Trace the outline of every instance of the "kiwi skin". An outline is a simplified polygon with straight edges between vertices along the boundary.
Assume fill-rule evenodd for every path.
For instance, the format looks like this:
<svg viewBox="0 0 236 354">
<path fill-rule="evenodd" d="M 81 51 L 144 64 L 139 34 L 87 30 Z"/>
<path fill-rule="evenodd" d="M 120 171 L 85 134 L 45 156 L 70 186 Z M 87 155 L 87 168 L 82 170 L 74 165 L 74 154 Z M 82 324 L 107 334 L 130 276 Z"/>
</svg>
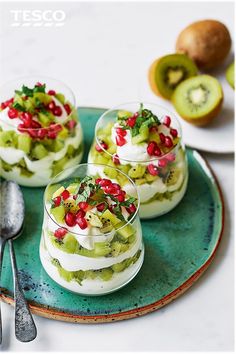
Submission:
<svg viewBox="0 0 236 354">
<path fill-rule="evenodd" d="M 187 122 L 196 126 L 205 126 L 209 124 L 220 112 L 222 107 L 224 97 L 222 87 L 221 88 L 221 96 L 222 96 L 220 100 L 214 109 L 215 110 L 213 110 L 207 114 L 198 118 L 193 118 L 195 119 L 190 118 L 186 115 L 182 113 L 181 112 L 181 117 Z M 172 102 L 175 107 L 176 105 L 176 89 L 172 97 Z M 187 79 L 187 80 L 191 80 L 191 78 Z M 202 76 L 206 76 L 208 75 L 204 75 Z M 186 80 L 185 81 L 182 82 L 184 83 Z"/>
<path fill-rule="evenodd" d="M 177 39 L 176 46 L 176 52 L 180 53 L 184 53 L 188 55 L 196 63 L 199 68 L 204 70 L 209 69 L 216 67 L 222 63 L 228 54 L 230 50 L 231 46 L 231 39 L 230 34 L 226 26 L 222 23 L 218 21 L 214 20 L 204 20 L 193 23 L 184 29 L 179 35 Z"/>
<path fill-rule="evenodd" d="M 159 58 L 155 60 L 150 67 L 148 73 L 148 78 L 150 86 L 152 90 L 157 96 L 162 97 L 162 96 L 158 90 L 155 82 L 155 73 L 156 67 L 160 59 L 161 58 Z"/>
<path fill-rule="evenodd" d="M 235 64 L 233 61 L 228 67 L 226 71 L 226 78 L 231 87 L 234 89 L 235 87 L 234 79 L 235 75 L 234 73 L 235 69 L 234 68 Z"/>
</svg>

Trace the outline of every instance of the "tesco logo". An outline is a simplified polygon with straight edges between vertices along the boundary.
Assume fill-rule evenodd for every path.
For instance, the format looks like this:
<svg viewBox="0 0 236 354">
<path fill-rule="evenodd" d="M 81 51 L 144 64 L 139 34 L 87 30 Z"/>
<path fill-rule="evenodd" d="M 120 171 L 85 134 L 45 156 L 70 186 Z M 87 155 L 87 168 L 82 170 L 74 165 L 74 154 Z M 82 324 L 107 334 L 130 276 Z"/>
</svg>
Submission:
<svg viewBox="0 0 236 354">
<path fill-rule="evenodd" d="M 12 19 L 11 26 L 16 27 L 31 27 L 29 26 L 38 27 L 60 27 L 64 25 L 66 16 L 65 12 L 62 10 L 11 10 Z"/>
</svg>

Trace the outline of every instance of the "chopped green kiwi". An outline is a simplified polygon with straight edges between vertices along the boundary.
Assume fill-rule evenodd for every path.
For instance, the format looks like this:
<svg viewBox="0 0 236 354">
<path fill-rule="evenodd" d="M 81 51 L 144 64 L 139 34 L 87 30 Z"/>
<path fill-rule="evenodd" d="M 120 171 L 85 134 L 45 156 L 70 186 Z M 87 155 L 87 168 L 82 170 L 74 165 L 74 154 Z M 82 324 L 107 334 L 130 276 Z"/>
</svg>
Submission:
<svg viewBox="0 0 236 354">
<path fill-rule="evenodd" d="M 54 194 L 55 192 L 57 197 L 61 193 L 57 194 L 56 192 L 59 190 L 60 186 L 59 184 L 53 184 L 51 185 L 50 185 L 46 188 L 45 193 L 45 197 L 47 201 L 51 201 L 49 200 L 54 199 Z"/>
<path fill-rule="evenodd" d="M 115 179 L 117 177 L 118 173 L 115 169 L 114 170 L 115 165 L 111 160 L 107 163 L 107 165 L 104 169 L 104 171 L 103 171 L 105 175 L 109 177 L 111 179 Z"/>
<path fill-rule="evenodd" d="M 86 220 L 91 224 L 89 225 L 100 228 L 104 225 L 103 224 L 102 222 L 97 215 L 90 211 L 87 211 L 85 216 Z"/>
<path fill-rule="evenodd" d="M 113 226 L 111 222 L 108 220 L 104 219 L 101 221 L 103 221 L 102 223 L 103 225 L 100 229 L 102 233 L 108 233 L 112 231 L 113 230 Z"/>
<path fill-rule="evenodd" d="M 59 225 L 60 224 L 64 222 L 65 213 L 65 209 L 63 205 L 60 205 L 60 206 L 53 208 L 50 209 L 50 212 L 53 216 Z"/>
<path fill-rule="evenodd" d="M 64 142 L 58 139 L 55 139 L 53 142 L 53 152 L 57 152 L 61 150 L 64 146 Z"/>
<path fill-rule="evenodd" d="M 55 161 L 54 162 L 52 168 L 52 176 L 55 176 L 56 175 L 63 170 L 65 165 L 68 161 L 68 158 L 65 156 L 59 160 Z"/>
<path fill-rule="evenodd" d="M 145 178 L 139 178 L 135 179 L 135 184 L 137 185 L 141 185 L 146 183 L 147 182 Z"/>
<path fill-rule="evenodd" d="M 146 169 L 146 166 L 138 164 L 137 165 L 131 168 L 128 172 L 129 177 L 136 179 L 137 178 L 142 178 L 145 173 Z"/>
<path fill-rule="evenodd" d="M 29 135 L 24 134 L 20 134 L 19 136 L 18 134 L 18 141 L 17 148 L 23 151 L 27 154 L 29 154 L 31 149 L 31 143 L 32 141 Z"/>
<path fill-rule="evenodd" d="M 98 164 L 102 164 L 107 165 L 109 160 L 102 155 L 102 153 L 98 154 L 96 156 L 96 163 Z"/>
<path fill-rule="evenodd" d="M 182 81 L 186 79 L 197 75 L 197 68 L 194 62 L 187 56 L 183 54 L 170 54 L 162 57 L 156 60 L 152 65 L 149 72 L 149 79 L 151 87 L 155 93 L 167 99 L 170 99 L 175 89 Z"/>
<path fill-rule="evenodd" d="M 109 253 L 110 255 L 111 249 L 110 244 L 107 242 L 98 242 L 100 243 L 95 243 L 94 252 L 95 257 L 103 257 L 108 255 Z"/>
<path fill-rule="evenodd" d="M 63 250 L 68 253 L 76 253 L 76 250 L 78 246 L 78 242 L 73 235 L 72 235 L 68 233 L 67 233 L 63 239 Z"/>
<path fill-rule="evenodd" d="M 134 114 L 131 112 L 123 110 L 119 110 L 117 114 L 118 119 L 126 119 L 132 116 Z"/>
<path fill-rule="evenodd" d="M 118 165 L 119 171 L 120 169 L 123 173 L 128 174 L 128 170 L 129 171 L 131 166 L 129 164 L 127 165 Z"/>
<path fill-rule="evenodd" d="M 48 150 L 41 144 L 36 144 L 32 150 L 32 157 L 38 160 L 39 160 L 47 156 L 48 154 Z"/>
<path fill-rule="evenodd" d="M 1 131 L 0 134 L 0 146 L 3 147 L 14 147 L 15 143 L 14 145 L 15 132 L 13 131 Z"/>
<path fill-rule="evenodd" d="M 106 210 L 102 213 L 101 220 L 105 219 L 106 220 L 110 221 L 114 227 L 116 225 L 119 223 L 120 223 L 120 219 L 118 218 L 112 213 L 107 209 L 108 210 Z"/>
<path fill-rule="evenodd" d="M 124 260 L 123 262 L 112 265 L 112 270 L 117 273 L 118 272 L 119 272 L 123 271 L 126 267 L 126 263 Z"/>
<path fill-rule="evenodd" d="M 62 130 L 58 133 L 57 137 L 59 138 L 66 139 L 68 137 L 69 133 L 68 129 L 63 126 L 62 125 Z"/>
<path fill-rule="evenodd" d="M 140 127 L 139 134 L 131 138 L 132 142 L 133 145 L 138 144 L 147 140 L 149 136 L 149 130 L 148 126 L 143 125 Z"/>
<path fill-rule="evenodd" d="M 69 145 L 67 149 L 67 150 L 66 154 L 69 158 L 73 156 L 75 152 L 75 148 L 71 145 Z"/>
<path fill-rule="evenodd" d="M 70 212 L 74 213 L 78 211 L 78 207 L 75 200 L 73 199 L 66 199 L 64 202 L 64 206 L 66 209 L 66 211 L 70 211 Z"/>
<path fill-rule="evenodd" d="M 51 121 L 48 115 L 44 114 L 46 113 L 39 112 L 38 114 L 38 118 L 43 127 L 49 126 L 49 125 Z"/>
<path fill-rule="evenodd" d="M 187 79 L 180 84 L 176 89 L 172 97 L 172 101 L 174 105 L 176 110 L 182 118 L 191 123 L 195 125 L 205 125 L 209 123 L 219 112 L 221 108 L 223 100 L 223 93 L 221 85 L 217 79 L 209 75 L 199 75 L 199 76 Z"/>
<path fill-rule="evenodd" d="M 234 89 L 235 85 L 234 81 L 235 79 L 235 72 L 234 68 L 235 64 L 233 61 L 228 67 L 226 71 L 226 78 L 231 87 Z"/>
<path fill-rule="evenodd" d="M 117 146 L 114 144 L 112 144 L 108 147 L 107 152 L 110 154 L 115 154 L 117 150 Z"/>
<path fill-rule="evenodd" d="M 168 176 L 166 180 L 166 184 L 168 188 L 169 191 L 172 191 L 177 189 L 181 186 L 183 179 L 183 173 L 181 169 L 179 168 L 171 168 L 168 174 Z"/>
<path fill-rule="evenodd" d="M 100 278 L 105 281 L 109 281 L 112 277 L 113 273 L 112 269 L 108 268 L 104 268 L 106 269 L 102 269 L 100 273 Z"/>
<path fill-rule="evenodd" d="M 0 164 L 1 162 L 0 167 L 4 169 L 4 171 L 8 172 L 12 171 L 13 166 L 5 162 L 4 160 L 0 159 Z"/>
<path fill-rule="evenodd" d="M 48 94 L 41 92 L 35 92 L 32 98 L 35 103 L 36 106 L 37 102 L 40 102 L 47 106 L 52 100 L 52 96 Z"/>
<path fill-rule="evenodd" d="M 127 239 L 135 233 L 133 232 L 135 232 L 133 227 L 129 224 L 125 226 L 124 227 L 125 223 L 123 221 L 118 224 L 116 224 L 117 233 L 124 239 L 126 240 Z M 120 228 L 122 229 L 119 229 Z"/>
<path fill-rule="evenodd" d="M 62 105 L 63 104 L 65 103 L 65 96 L 64 95 L 60 93 L 56 93 L 55 96 L 59 101 Z"/>
</svg>

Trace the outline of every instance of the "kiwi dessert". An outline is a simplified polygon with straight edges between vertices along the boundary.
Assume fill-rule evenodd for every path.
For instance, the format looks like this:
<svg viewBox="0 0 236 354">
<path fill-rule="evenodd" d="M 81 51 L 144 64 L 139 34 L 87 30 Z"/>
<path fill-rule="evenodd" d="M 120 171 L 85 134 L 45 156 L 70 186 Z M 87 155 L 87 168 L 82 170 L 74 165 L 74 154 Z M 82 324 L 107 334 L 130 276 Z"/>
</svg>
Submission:
<svg viewBox="0 0 236 354">
<path fill-rule="evenodd" d="M 220 112 L 223 100 L 223 93 L 221 85 L 217 79 L 209 75 L 199 75 L 199 76 L 185 80 L 177 87 L 172 97 L 172 101 L 176 110 L 182 118 L 190 123 L 195 125 L 202 126 L 209 124 L 217 115 Z"/>
<path fill-rule="evenodd" d="M 149 70 L 149 81 L 151 88 L 155 94 L 167 99 L 171 99 L 172 94 L 179 83 L 188 78 L 197 75 L 197 68 L 193 61 L 187 56 L 183 54 L 172 54 L 161 57 L 154 61 Z"/>
<path fill-rule="evenodd" d="M 231 87 L 234 89 L 235 85 L 235 70 L 234 68 L 235 64 L 233 61 L 228 67 L 226 71 L 226 78 Z"/>
<path fill-rule="evenodd" d="M 100 177 L 107 177 L 119 183 L 124 190 L 128 191 L 125 180 L 115 171 L 120 170 L 129 176 L 135 183 L 140 196 L 140 218 L 148 218 L 164 214 L 173 208 L 182 198 L 186 189 L 187 181 L 187 165 L 185 153 L 181 140 L 180 128 L 173 116 L 167 115 L 165 110 L 161 110 L 160 107 L 147 104 L 139 104 L 139 110 L 135 109 L 136 103 L 124 108 L 111 110 L 98 121 L 96 128 L 96 140 L 91 148 L 88 159 L 88 163 L 102 163 L 104 167 L 96 171 Z M 118 170 L 110 169 L 115 166 Z M 106 120 L 107 115 L 109 119 Z"/>
<path fill-rule="evenodd" d="M 117 285 L 117 279 L 124 284 L 141 265 L 143 254 L 142 236 L 140 224 L 137 214 L 138 200 L 124 191 L 119 184 L 113 182 L 107 178 L 99 178 L 87 175 L 82 178 L 78 177 L 69 179 L 61 184 L 59 183 L 48 186 L 45 192 L 45 205 L 47 212 L 44 218 L 41 252 L 41 260 L 50 276 L 52 270 L 57 273 L 54 279 L 62 285 L 74 291 L 90 294 L 89 290 L 90 282 L 95 281 L 91 291 L 103 291 L 108 288 L 111 290 Z M 49 261 L 45 262 L 46 253 Z"/>
<path fill-rule="evenodd" d="M 1 176 L 7 179 L 11 179 L 22 185 L 29 186 L 42 186 L 47 185 L 50 179 L 61 171 L 66 166 L 79 163 L 82 157 L 83 148 L 82 139 L 82 132 L 75 107 L 67 100 L 63 94 L 52 89 L 48 89 L 46 85 L 38 82 L 32 88 L 24 85 L 19 89 L 13 91 L 13 97 L 2 102 L 0 108 L 0 148 L 1 146 L 0 158 Z"/>
</svg>

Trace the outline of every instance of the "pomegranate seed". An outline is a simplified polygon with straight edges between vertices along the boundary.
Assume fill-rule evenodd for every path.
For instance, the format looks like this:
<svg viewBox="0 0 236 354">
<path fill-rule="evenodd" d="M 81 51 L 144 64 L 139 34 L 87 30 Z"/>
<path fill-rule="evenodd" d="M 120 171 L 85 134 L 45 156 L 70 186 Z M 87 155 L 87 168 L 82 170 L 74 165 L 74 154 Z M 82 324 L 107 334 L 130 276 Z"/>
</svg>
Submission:
<svg viewBox="0 0 236 354">
<path fill-rule="evenodd" d="M 171 162 L 173 162 L 175 159 L 175 154 L 173 153 L 169 153 L 166 157 L 167 160 Z"/>
<path fill-rule="evenodd" d="M 174 138 L 178 136 L 178 131 L 177 130 L 172 128 L 171 130 L 170 128 L 170 133 Z"/>
<path fill-rule="evenodd" d="M 75 120 L 70 120 L 67 124 L 67 126 L 69 129 L 70 130 L 74 129 L 74 128 L 76 125 L 77 124 Z"/>
<path fill-rule="evenodd" d="M 52 131 L 48 131 L 48 135 L 47 133 L 48 138 L 52 139 L 56 139 L 57 135 L 56 132 Z"/>
<path fill-rule="evenodd" d="M 165 143 L 165 135 L 162 133 L 159 134 L 159 135 L 161 142 L 161 143 Z"/>
<path fill-rule="evenodd" d="M 54 109 L 56 106 L 55 102 L 52 100 L 48 105 L 48 109 L 50 110 L 54 110 Z"/>
<path fill-rule="evenodd" d="M 139 116 L 139 112 L 135 112 L 137 113 L 134 113 L 133 117 L 136 118 Z"/>
<path fill-rule="evenodd" d="M 158 129 L 156 126 L 152 126 L 149 128 L 149 132 L 152 132 L 157 133 Z"/>
<path fill-rule="evenodd" d="M 65 216 L 65 221 L 67 225 L 71 227 L 75 226 L 76 222 L 76 218 L 75 214 L 71 213 L 72 212 L 67 212 Z"/>
<path fill-rule="evenodd" d="M 118 194 L 115 196 L 118 200 L 120 202 L 124 202 L 125 200 L 125 195 L 126 193 L 124 191 L 120 191 L 119 194 Z"/>
<path fill-rule="evenodd" d="M 96 207 L 99 212 L 102 212 L 103 211 L 105 207 L 105 203 L 101 203 L 96 206 Z"/>
<path fill-rule="evenodd" d="M 70 104 L 64 104 L 64 108 L 68 115 L 71 113 L 71 109 L 69 105 Z"/>
<path fill-rule="evenodd" d="M 48 93 L 49 95 L 53 95 L 53 97 L 56 93 L 55 90 L 49 90 Z"/>
<path fill-rule="evenodd" d="M 135 126 L 136 122 L 136 120 L 137 118 L 133 116 L 134 117 L 129 117 L 127 120 L 127 125 L 132 128 Z"/>
<path fill-rule="evenodd" d="M 13 101 L 14 103 L 14 98 L 12 98 L 4 102 L 5 106 L 6 107 L 10 107 L 8 106 L 12 105 Z"/>
<path fill-rule="evenodd" d="M 83 218 L 85 215 L 86 214 L 84 210 L 82 209 L 80 209 L 76 214 L 76 219 L 79 218 Z"/>
<path fill-rule="evenodd" d="M 37 138 L 38 136 L 38 131 L 34 129 L 30 128 L 29 130 L 28 128 L 28 132 L 32 138 Z"/>
<path fill-rule="evenodd" d="M 7 106 L 5 102 L 2 102 L 1 104 L 1 108 L 2 110 L 6 108 Z"/>
<path fill-rule="evenodd" d="M 98 182 L 101 187 L 106 187 L 111 185 L 112 184 L 111 180 L 104 178 L 102 179 Z"/>
<path fill-rule="evenodd" d="M 116 131 L 117 135 L 122 136 L 123 137 L 127 135 L 127 131 L 119 127 L 120 128 L 116 128 Z"/>
<path fill-rule="evenodd" d="M 18 116 L 18 111 L 14 108 L 10 108 L 8 111 L 8 117 L 11 119 L 17 118 Z"/>
<path fill-rule="evenodd" d="M 63 199 L 64 200 L 68 199 L 70 195 L 69 191 L 65 189 L 61 194 L 61 196 Z"/>
<path fill-rule="evenodd" d="M 21 124 L 19 124 L 17 128 L 19 132 L 25 132 L 27 130 L 22 122 Z"/>
<path fill-rule="evenodd" d="M 30 126 L 31 128 L 32 121 L 32 117 L 31 113 L 27 112 L 23 112 L 20 117 L 22 120 L 25 126 L 29 128 Z"/>
<path fill-rule="evenodd" d="M 67 232 L 67 230 L 63 228 L 57 228 L 59 229 L 55 230 L 54 235 L 56 238 L 60 240 L 63 239 L 64 235 L 65 236 Z"/>
<path fill-rule="evenodd" d="M 171 118 L 169 116 L 165 116 L 163 121 L 164 125 L 167 125 L 165 126 L 169 127 L 171 123 Z"/>
<path fill-rule="evenodd" d="M 88 208 L 88 203 L 86 202 L 79 202 L 78 206 L 79 206 L 80 209 L 85 210 Z"/>
<path fill-rule="evenodd" d="M 61 196 L 58 196 L 53 199 L 54 204 L 56 207 L 60 205 L 61 201 Z"/>
<path fill-rule="evenodd" d="M 116 136 L 116 144 L 119 146 L 124 146 L 122 145 L 126 144 L 126 139 L 125 141 L 124 137 L 120 136 Z"/>
<path fill-rule="evenodd" d="M 133 203 L 129 205 L 130 206 L 125 209 L 131 214 L 135 212 L 136 211 L 136 207 Z"/>
<path fill-rule="evenodd" d="M 157 157 L 161 156 L 161 151 L 159 147 L 157 146 L 154 150 L 153 155 L 155 156 L 159 156 Z"/>
<path fill-rule="evenodd" d="M 62 114 L 62 110 L 60 106 L 56 106 L 53 110 L 53 114 L 56 116 L 61 116 Z"/>
<path fill-rule="evenodd" d="M 39 139 L 42 139 L 47 135 L 48 131 L 47 129 L 43 128 L 42 128 L 38 130 L 38 134 L 37 134 Z"/>
<path fill-rule="evenodd" d="M 147 167 L 149 173 L 154 176 L 158 175 L 158 171 L 157 166 L 153 165 L 154 164 L 149 164 Z"/>
<path fill-rule="evenodd" d="M 118 191 L 116 187 L 111 184 L 112 185 L 109 185 L 105 187 L 104 186 L 104 191 L 107 195 L 108 194 L 114 195 L 118 193 Z"/>
<path fill-rule="evenodd" d="M 166 167 L 166 166 L 168 162 L 168 160 L 166 159 L 162 159 L 158 161 L 158 166 L 162 168 Z"/>
<path fill-rule="evenodd" d="M 42 127 L 40 123 L 34 120 L 32 120 L 31 123 L 32 128 L 38 129 Z"/>
<path fill-rule="evenodd" d="M 54 131 L 56 133 L 60 132 L 62 130 L 62 126 L 59 124 L 52 123 L 51 125 L 50 123 L 50 131 Z"/>
<path fill-rule="evenodd" d="M 99 144 L 96 144 L 95 148 L 98 152 L 102 152 L 104 148 L 106 151 L 108 149 L 108 145 L 104 142 L 102 142 L 104 141 L 100 142 L 100 146 Z"/>
<path fill-rule="evenodd" d="M 77 221 L 76 221 L 79 226 L 82 230 L 86 229 L 88 225 L 86 219 L 84 218 L 78 218 Z"/>
<path fill-rule="evenodd" d="M 155 141 L 151 141 L 151 143 L 150 141 L 147 147 L 147 151 L 149 155 L 153 155 L 154 151 L 157 147 L 157 143 Z"/>
<path fill-rule="evenodd" d="M 43 84 L 39 82 L 38 82 L 34 85 L 39 87 L 43 86 Z"/>
<path fill-rule="evenodd" d="M 117 154 L 113 155 L 112 159 L 114 164 L 119 165 L 120 163 L 120 161 Z"/>
<path fill-rule="evenodd" d="M 100 184 L 100 183 L 102 179 L 100 178 L 98 178 L 95 180 L 95 184 Z"/>
<path fill-rule="evenodd" d="M 165 139 L 165 143 L 164 143 L 167 148 L 171 148 L 173 146 L 173 142 L 171 138 L 168 136 L 166 136 Z"/>
</svg>

